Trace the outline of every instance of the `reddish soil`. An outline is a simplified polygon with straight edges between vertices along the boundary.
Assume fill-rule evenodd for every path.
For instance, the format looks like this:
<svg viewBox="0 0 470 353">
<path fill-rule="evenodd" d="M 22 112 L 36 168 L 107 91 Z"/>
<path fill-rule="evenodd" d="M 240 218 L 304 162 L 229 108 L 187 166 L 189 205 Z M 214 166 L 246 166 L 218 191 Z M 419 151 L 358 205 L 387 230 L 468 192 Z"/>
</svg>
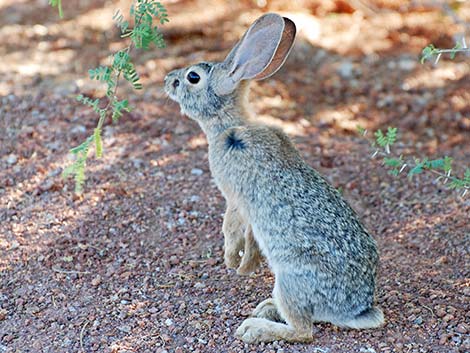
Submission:
<svg viewBox="0 0 470 353">
<path fill-rule="evenodd" d="M 370 159 L 372 151 L 368 143 L 354 132 L 358 123 L 370 129 L 398 126 L 401 140 L 396 152 L 421 157 L 453 156 L 460 172 L 470 164 L 470 109 L 469 58 L 461 55 L 454 62 L 445 58 L 436 66 L 419 64 L 419 51 L 429 43 L 451 48 L 461 28 L 437 9 L 405 1 L 300 1 L 286 7 L 282 1 L 268 1 L 267 7 L 257 7 L 255 1 L 172 1 L 168 5 L 171 22 L 164 28 L 168 49 L 135 53 L 145 88 L 141 94 L 126 91 L 135 110 L 104 130 L 104 158 L 88 161 L 86 191 L 80 196 L 73 194 L 73 181 L 60 178 L 61 169 L 70 163 L 67 151 L 90 135 L 98 117 L 73 99 L 78 92 L 101 98 L 103 89 L 85 78 L 87 70 L 106 60 L 109 53 L 124 45 L 110 21 L 115 8 L 127 9 L 129 1 L 64 1 L 65 19 L 61 20 L 45 2 L 0 1 L 0 132 L 0 352 L 349 352 L 374 352 L 435 353 L 470 352 L 470 198 L 448 190 L 429 175 L 410 180 L 390 176 L 377 159 Z M 243 278 L 224 266 L 221 228 L 224 200 L 211 179 L 204 136 L 196 124 L 179 114 L 179 108 L 162 95 L 162 77 L 171 69 L 202 60 L 220 60 L 253 19 L 265 11 L 279 11 L 291 17 L 300 27 L 297 43 L 284 68 L 271 79 L 254 84 L 251 100 L 260 120 L 279 125 L 291 135 L 305 159 L 344 192 L 378 242 L 382 256 L 378 285 L 378 301 L 388 320 L 382 329 L 359 331 L 338 329 L 328 324 L 314 325 L 314 344 L 289 344 L 282 342 L 249 346 L 234 338 L 234 331 L 260 301 L 270 296 L 274 279 L 266 265 L 250 276 Z M 457 12 L 465 21 L 470 19 L 468 3 Z"/>
</svg>

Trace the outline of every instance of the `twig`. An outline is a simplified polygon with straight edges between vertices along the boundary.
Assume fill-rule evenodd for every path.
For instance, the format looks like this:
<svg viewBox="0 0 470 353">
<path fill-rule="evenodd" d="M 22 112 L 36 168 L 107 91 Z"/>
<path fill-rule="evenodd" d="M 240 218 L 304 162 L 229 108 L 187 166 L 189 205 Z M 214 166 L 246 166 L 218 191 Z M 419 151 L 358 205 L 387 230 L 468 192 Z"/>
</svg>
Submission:
<svg viewBox="0 0 470 353">
<path fill-rule="evenodd" d="M 171 288 L 175 286 L 175 283 L 168 283 L 166 284 L 156 284 L 155 287 L 158 288 Z"/>
<path fill-rule="evenodd" d="M 422 306 L 430 311 L 433 317 L 435 317 L 435 315 L 432 309 L 432 308 L 429 307 L 423 304 L 420 305 Z"/>
<path fill-rule="evenodd" d="M 80 342 L 80 346 L 83 352 L 85 352 L 84 346 L 83 343 L 83 338 L 86 327 L 89 323 L 89 320 L 86 320 L 81 329 L 80 334 L 80 338 L 79 336 Z"/>
<path fill-rule="evenodd" d="M 52 267 L 52 270 L 59 273 L 68 274 L 89 274 L 92 273 L 88 271 L 84 271 L 66 270 L 58 268 Z"/>
</svg>

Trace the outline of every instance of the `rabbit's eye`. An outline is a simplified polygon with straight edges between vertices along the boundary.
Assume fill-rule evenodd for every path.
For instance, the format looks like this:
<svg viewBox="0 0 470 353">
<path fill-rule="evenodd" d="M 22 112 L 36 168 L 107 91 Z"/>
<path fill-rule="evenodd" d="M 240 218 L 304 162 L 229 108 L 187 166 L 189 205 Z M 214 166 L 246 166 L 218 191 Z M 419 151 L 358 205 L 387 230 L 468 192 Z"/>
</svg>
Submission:
<svg viewBox="0 0 470 353">
<path fill-rule="evenodd" d="M 193 71 L 190 71 L 187 75 L 187 80 L 192 84 L 197 84 L 200 80 L 200 75 Z"/>
</svg>

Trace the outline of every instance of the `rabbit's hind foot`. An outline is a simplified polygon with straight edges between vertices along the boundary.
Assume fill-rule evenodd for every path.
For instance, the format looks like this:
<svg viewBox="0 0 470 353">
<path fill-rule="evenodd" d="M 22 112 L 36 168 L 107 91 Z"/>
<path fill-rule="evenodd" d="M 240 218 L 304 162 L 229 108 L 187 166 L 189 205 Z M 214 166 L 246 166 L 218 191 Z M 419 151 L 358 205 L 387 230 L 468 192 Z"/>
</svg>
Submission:
<svg viewBox="0 0 470 353">
<path fill-rule="evenodd" d="M 311 331 L 311 327 L 305 328 L 295 328 L 286 324 L 275 322 L 262 318 L 247 318 L 236 331 L 235 336 L 247 343 L 272 342 L 278 340 L 283 340 L 289 342 L 310 342 L 314 339 Z"/>
<path fill-rule="evenodd" d="M 352 319 L 341 321 L 336 324 L 341 327 L 346 327 L 356 329 L 365 329 L 376 328 L 382 326 L 385 322 L 383 313 L 381 309 L 377 307 L 373 307 L 366 310 L 354 318 Z"/>
<path fill-rule="evenodd" d="M 263 301 L 259 304 L 257 306 L 253 312 L 251 317 L 263 318 L 271 321 L 278 322 L 285 322 L 282 318 L 278 311 L 273 298 L 270 298 Z"/>
</svg>

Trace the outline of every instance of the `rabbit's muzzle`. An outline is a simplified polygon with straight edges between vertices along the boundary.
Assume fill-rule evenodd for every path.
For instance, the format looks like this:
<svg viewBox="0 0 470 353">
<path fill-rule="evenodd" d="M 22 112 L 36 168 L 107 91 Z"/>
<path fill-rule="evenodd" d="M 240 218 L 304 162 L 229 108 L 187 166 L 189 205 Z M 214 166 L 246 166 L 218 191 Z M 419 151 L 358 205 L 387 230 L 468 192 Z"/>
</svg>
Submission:
<svg viewBox="0 0 470 353">
<path fill-rule="evenodd" d="M 164 82 L 164 89 L 165 91 L 169 96 L 172 100 L 177 100 L 176 90 L 180 85 L 181 83 L 174 72 L 171 72 L 165 77 Z"/>
</svg>

